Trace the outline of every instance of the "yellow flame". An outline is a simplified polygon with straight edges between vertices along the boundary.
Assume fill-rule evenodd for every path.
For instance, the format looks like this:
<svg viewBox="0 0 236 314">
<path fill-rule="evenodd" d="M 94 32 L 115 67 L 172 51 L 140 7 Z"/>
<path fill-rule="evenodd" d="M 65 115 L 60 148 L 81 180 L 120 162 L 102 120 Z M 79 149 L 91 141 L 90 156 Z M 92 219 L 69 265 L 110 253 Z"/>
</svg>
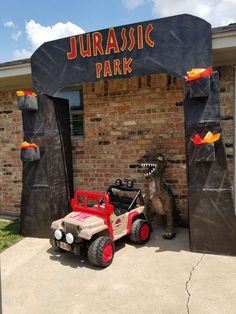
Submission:
<svg viewBox="0 0 236 314">
<path fill-rule="evenodd" d="M 199 68 L 194 68 L 190 71 L 187 71 L 187 74 L 189 78 L 191 78 L 195 77 L 206 70 L 207 69 Z"/>
<path fill-rule="evenodd" d="M 213 143 L 219 140 L 220 138 L 220 133 L 217 133 L 214 135 L 209 131 L 205 136 L 203 140 L 205 141 L 203 142 L 209 143 Z"/>
<path fill-rule="evenodd" d="M 18 97 L 26 95 L 25 94 L 25 92 L 23 91 L 16 91 L 16 93 Z"/>
</svg>

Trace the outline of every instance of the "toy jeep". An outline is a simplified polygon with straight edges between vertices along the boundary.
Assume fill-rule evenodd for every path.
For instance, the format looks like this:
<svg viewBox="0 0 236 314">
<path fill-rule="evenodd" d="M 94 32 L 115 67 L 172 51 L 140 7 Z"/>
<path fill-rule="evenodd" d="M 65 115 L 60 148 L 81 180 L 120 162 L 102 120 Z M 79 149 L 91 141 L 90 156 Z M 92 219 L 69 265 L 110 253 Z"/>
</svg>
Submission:
<svg viewBox="0 0 236 314">
<path fill-rule="evenodd" d="M 120 180 L 116 180 L 116 185 L 112 185 L 107 189 L 106 193 L 100 193 L 77 190 L 74 197 L 71 201 L 72 212 L 63 218 L 55 221 L 51 224 L 52 232 L 50 242 L 52 247 L 72 252 L 79 255 L 82 249 L 88 249 L 88 256 L 89 260 L 93 265 L 105 267 L 111 264 L 114 256 L 114 241 L 128 234 L 132 241 L 140 244 L 145 243 L 149 240 L 151 229 L 147 221 L 144 211 L 144 201 L 140 190 L 132 187 L 130 180 L 126 186 Z"/>
</svg>

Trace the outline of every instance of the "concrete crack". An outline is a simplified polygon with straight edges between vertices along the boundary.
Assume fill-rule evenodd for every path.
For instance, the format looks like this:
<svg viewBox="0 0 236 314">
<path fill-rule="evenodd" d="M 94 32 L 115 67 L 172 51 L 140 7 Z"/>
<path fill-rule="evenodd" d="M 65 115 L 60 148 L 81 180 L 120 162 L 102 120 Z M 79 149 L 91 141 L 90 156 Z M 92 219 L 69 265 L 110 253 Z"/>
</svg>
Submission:
<svg viewBox="0 0 236 314">
<path fill-rule="evenodd" d="M 186 292 L 188 296 L 186 304 L 187 312 L 189 314 L 190 314 L 189 303 L 190 303 L 190 299 L 191 295 L 189 291 L 188 286 L 192 278 L 193 273 L 195 270 L 199 265 L 202 261 L 205 255 L 206 254 L 203 254 L 198 262 L 195 264 L 190 272 L 188 280 L 186 281 L 185 288 Z"/>
</svg>

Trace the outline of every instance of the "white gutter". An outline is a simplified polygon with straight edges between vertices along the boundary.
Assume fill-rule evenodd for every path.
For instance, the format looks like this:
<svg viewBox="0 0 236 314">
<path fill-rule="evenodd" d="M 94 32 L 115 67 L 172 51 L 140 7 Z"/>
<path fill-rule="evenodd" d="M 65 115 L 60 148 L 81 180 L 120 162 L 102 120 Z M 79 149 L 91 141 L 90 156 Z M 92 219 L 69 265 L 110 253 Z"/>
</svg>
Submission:
<svg viewBox="0 0 236 314">
<path fill-rule="evenodd" d="M 30 75 L 31 73 L 31 67 L 30 63 L 24 63 L 22 64 L 11 64 L 0 67 L 0 78 L 15 77 L 15 76 L 26 75 Z"/>
<path fill-rule="evenodd" d="M 212 49 L 221 49 L 234 47 L 235 49 L 236 45 L 236 31 L 234 30 L 227 31 L 215 32 L 212 33 Z"/>
</svg>

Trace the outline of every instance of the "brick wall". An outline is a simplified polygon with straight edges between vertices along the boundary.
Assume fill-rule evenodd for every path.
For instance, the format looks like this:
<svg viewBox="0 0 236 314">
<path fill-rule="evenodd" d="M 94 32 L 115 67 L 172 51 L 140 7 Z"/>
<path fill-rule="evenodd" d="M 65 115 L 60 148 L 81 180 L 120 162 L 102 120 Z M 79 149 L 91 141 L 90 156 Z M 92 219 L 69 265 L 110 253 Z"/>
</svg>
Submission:
<svg viewBox="0 0 236 314">
<path fill-rule="evenodd" d="M 140 171 L 132 166 L 140 156 L 151 148 L 155 147 L 167 157 L 168 165 L 165 174 L 165 178 L 171 185 L 177 204 L 183 215 L 187 215 L 187 191 L 185 154 L 183 100 L 182 81 L 165 75 L 154 75 L 128 79 L 104 81 L 84 85 L 84 115 L 85 135 L 83 139 L 72 139 L 75 188 L 102 191 L 117 178 L 130 178 L 135 179 L 137 185 L 146 191 L 146 180 Z M 9 211 L 18 212 L 20 208 L 21 182 L 21 162 L 19 158 L 19 144 L 22 140 L 22 129 L 21 114 L 16 108 L 16 102 L 15 91 L 0 92 L 0 141 L 1 145 L 0 156 L 0 211 L 4 212 Z M 222 115 L 222 121 L 229 166 L 232 175 L 233 159 L 233 93 L 234 71 L 232 66 L 219 67 L 220 76 Z"/>
<path fill-rule="evenodd" d="M 168 167 L 166 171 L 165 178 L 171 183 L 179 208 L 186 214 L 186 168 L 185 161 L 184 128 L 182 81 L 174 79 L 165 75 L 154 75 L 135 78 L 88 84 L 84 85 L 84 102 L 85 136 L 83 140 L 73 140 L 74 173 L 75 177 L 75 187 L 85 188 L 102 191 L 117 178 L 133 178 L 142 189 L 146 191 L 146 181 L 142 174 L 136 168 L 132 168 L 132 164 L 148 150 L 155 147 L 168 158 Z"/>
<path fill-rule="evenodd" d="M 22 170 L 21 166 L 19 145 L 22 140 L 22 124 L 21 113 L 17 109 L 15 91 L 0 91 L 0 165 L 0 212 L 11 212 L 15 213 L 20 211 L 20 201 L 22 186 Z"/>
<path fill-rule="evenodd" d="M 231 182 L 233 182 L 233 162 L 234 140 L 234 120 L 233 122 L 234 116 L 234 66 L 222 66 L 215 69 L 219 72 L 220 86 L 220 90 L 221 118 L 221 122 L 223 130 L 223 134 L 226 151 L 229 171 L 230 173 Z"/>
<path fill-rule="evenodd" d="M 147 187 L 146 182 L 141 172 L 132 166 L 140 156 L 154 146 L 167 157 L 168 165 L 165 174 L 165 178 L 171 185 L 177 204 L 183 215 L 187 216 L 187 190 L 184 133 L 183 94 L 183 81 L 164 75 L 153 75 L 143 77 L 88 84 L 84 85 L 84 103 L 85 135 L 84 139 L 72 141 L 73 148 L 75 187 L 86 189 L 102 191 L 117 178 L 133 178 L 140 187 L 145 191 Z M 227 155 L 232 179 L 233 155 L 233 91 L 234 71 L 232 66 L 219 67 L 220 77 L 222 112 L 222 122 L 225 139 Z"/>
</svg>

